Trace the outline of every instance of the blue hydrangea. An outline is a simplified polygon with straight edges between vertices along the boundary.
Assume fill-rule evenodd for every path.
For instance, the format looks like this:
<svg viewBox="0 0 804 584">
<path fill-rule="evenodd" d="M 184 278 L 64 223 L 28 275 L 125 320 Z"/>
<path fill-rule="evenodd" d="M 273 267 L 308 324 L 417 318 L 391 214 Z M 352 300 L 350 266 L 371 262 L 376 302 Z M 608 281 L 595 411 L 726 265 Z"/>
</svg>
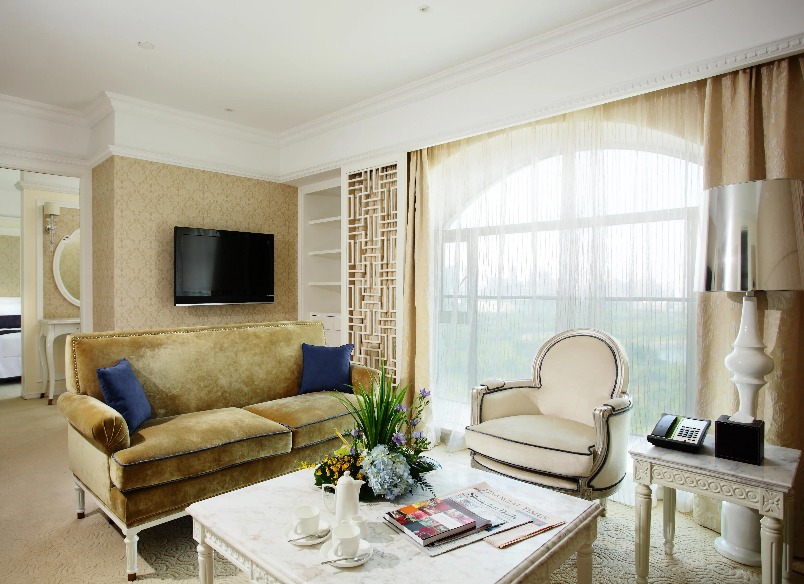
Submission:
<svg viewBox="0 0 804 584">
<path fill-rule="evenodd" d="M 398 452 L 390 452 L 385 444 L 381 444 L 373 448 L 370 452 L 364 451 L 363 456 L 362 469 L 371 488 L 376 495 L 383 496 L 390 501 L 403 494 L 411 493 L 415 487 L 415 483 L 410 473 L 409 465 L 402 454 Z"/>
</svg>

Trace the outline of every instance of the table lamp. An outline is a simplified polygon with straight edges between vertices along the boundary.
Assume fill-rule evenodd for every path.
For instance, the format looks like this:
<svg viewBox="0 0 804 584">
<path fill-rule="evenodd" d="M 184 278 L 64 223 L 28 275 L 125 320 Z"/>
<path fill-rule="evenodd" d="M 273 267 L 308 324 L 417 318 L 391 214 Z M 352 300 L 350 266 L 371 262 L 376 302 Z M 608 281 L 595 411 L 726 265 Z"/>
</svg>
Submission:
<svg viewBox="0 0 804 584">
<path fill-rule="evenodd" d="M 702 205 L 695 289 L 704 292 L 744 292 L 741 320 L 733 351 L 726 357 L 725 364 L 739 393 L 739 410 L 727 420 L 732 427 L 756 425 L 758 391 L 766 384 L 765 377 L 774 370 L 773 360 L 767 355 L 758 324 L 755 291 L 802 290 L 804 275 L 804 183 L 798 180 L 776 179 L 733 184 L 714 188 L 706 192 Z M 735 561 L 749 565 L 760 565 L 759 515 L 755 510 L 723 502 L 721 517 L 721 536 L 714 545 L 721 554 Z"/>
</svg>

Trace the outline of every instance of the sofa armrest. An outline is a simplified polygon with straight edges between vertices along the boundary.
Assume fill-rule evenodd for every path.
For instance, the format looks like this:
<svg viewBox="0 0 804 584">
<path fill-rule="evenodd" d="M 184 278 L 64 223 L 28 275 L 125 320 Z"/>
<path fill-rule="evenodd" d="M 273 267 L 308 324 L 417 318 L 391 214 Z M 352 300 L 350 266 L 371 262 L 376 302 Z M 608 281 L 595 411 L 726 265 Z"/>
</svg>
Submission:
<svg viewBox="0 0 804 584">
<path fill-rule="evenodd" d="M 474 425 L 492 419 L 521 414 L 538 413 L 538 409 L 529 395 L 532 390 L 536 389 L 531 379 L 523 380 L 490 380 L 472 389 L 471 404 L 471 424 Z"/>
<path fill-rule="evenodd" d="M 57 403 L 60 411 L 67 419 L 70 425 L 84 437 L 99 449 L 108 455 L 130 446 L 130 441 L 128 427 L 122 415 L 106 404 L 91 396 L 73 393 L 68 391 L 60 396 Z"/>
<path fill-rule="evenodd" d="M 352 362 L 351 367 L 351 384 L 356 394 L 368 391 L 373 392 L 378 386 L 381 373 L 375 369 L 358 364 Z"/>
<path fill-rule="evenodd" d="M 608 400 L 594 410 L 593 415 L 596 434 L 595 457 L 589 486 L 596 490 L 605 490 L 621 481 L 626 472 L 628 443 L 629 438 L 632 403 L 630 396 L 625 396 Z"/>
</svg>

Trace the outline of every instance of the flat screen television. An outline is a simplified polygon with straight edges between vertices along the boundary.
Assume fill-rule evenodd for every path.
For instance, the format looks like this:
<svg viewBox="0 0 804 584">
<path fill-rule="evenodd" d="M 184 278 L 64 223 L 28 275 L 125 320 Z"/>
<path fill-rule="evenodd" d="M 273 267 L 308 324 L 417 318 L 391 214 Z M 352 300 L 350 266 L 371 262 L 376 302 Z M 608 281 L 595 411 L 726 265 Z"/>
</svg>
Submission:
<svg viewBox="0 0 804 584">
<path fill-rule="evenodd" d="M 274 235 L 269 234 L 182 227 L 176 226 L 174 230 L 174 302 L 175 306 L 257 303 L 274 303 Z"/>
</svg>

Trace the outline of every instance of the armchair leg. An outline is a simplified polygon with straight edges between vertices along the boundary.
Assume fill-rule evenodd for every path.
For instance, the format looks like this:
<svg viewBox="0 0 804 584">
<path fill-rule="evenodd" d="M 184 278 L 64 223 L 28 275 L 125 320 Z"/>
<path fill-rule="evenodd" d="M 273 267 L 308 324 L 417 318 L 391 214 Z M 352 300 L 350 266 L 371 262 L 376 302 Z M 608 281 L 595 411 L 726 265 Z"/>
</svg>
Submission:
<svg viewBox="0 0 804 584">
<path fill-rule="evenodd" d="M 136 531 L 128 529 L 125 533 L 125 538 L 124 540 L 126 548 L 127 572 L 128 581 L 132 581 L 136 580 L 137 564 L 137 544 L 138 538 Z"/>
<path fill-rule="evenodd" d="M 598 500 L 603 510 L 603 512 L 602 516 L 605 517 L 607 512 L 607 505 L 608 499 L 609 498 L 605 497 Z"/>
<path fill-rule="evenodd" d="M 85 493 L 82 487 L 75 483 L 74 487 L 76 491 L 77 499 L 77 504 L 76 511 L 78 519 L 83 519 L 85 516 Z"/>
</svg>

